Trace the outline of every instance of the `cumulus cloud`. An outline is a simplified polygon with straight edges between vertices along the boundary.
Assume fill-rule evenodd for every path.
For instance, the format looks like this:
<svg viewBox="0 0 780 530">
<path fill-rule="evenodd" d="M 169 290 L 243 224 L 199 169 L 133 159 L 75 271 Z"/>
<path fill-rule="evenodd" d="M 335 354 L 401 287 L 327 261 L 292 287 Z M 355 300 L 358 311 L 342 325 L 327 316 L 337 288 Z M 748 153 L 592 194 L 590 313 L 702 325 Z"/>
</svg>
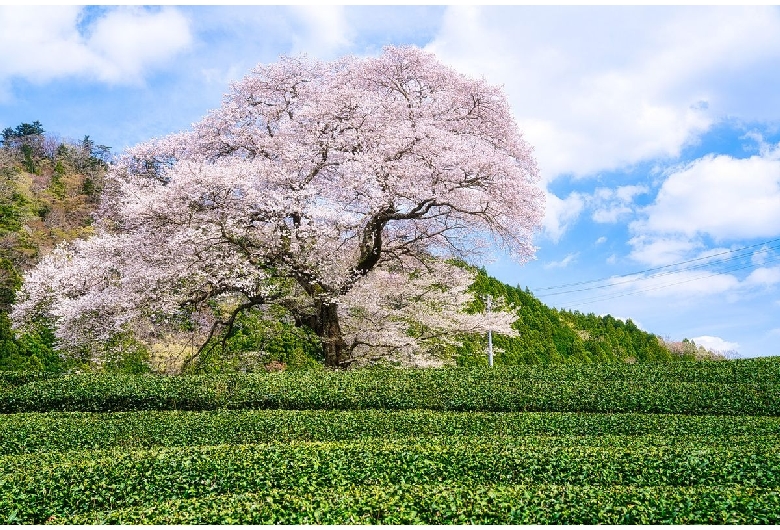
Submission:
<svg viewBox="0 0 780 530">
<path fill-rule="evenodd" d="M 327 58 L 350 46 L 353 32 L 346 19 L 344 6 L 307 5 L 305 6 L 290 6 L 290 11 L 297 20 L 301 27 L 293 33 L 293 53 L 308 53 L 323 58 Z"/>
<path fill-rule="evenodd" d="M 707 235 L 716 240 L 731 240 L 743 238 L 766 238 L 780 235 L 780 155 L 780 145 L 775 150 L 748 158 L 739 159 L 726 155 L 709 155 L 678 168 L 674 168 L 663 183 L 653 204 L 642 211 L 644 218 L 634 223 L 631 228 L 637 233 L 676 234 L 690 238 L 700 235 Z"/>
<path fill-rule="evenodd" d="M 704 271 L 680 271 L 667 273 L 660 275 L 651 276 L 638 275 L 616 280 L 614 284 L 616 289 L 633 293 L 642 293 L 650 297 L 665 297 L 686 298 L 722 294 L 733 291 L 741 285 L 739 279 L 729 274 L 711 273 Z"/>
<path fill-rule="evenodd" d="M 758 268 L 742 279 L 729 272 L 717 272 L 705 268 L 697 269 L 663 269 L 628 275 L 618 276 L 603 280 L 592 286 L 577 290 L 581 292 L 573 302 L 574 306 L 625 297 L 643 300 L 652 306 L 653 300 L 662 300 L 670 303 L 699 304 L 708 297 L 716 297 L 721 301 L 732 302 L 757 295 L 757 288 L 772 288 L 780 283 L 780 266 L 771 268 Z M 545 268 L 559 267 L 564 262 L 569 261 L 569 255 L 563 261 L 547 264 Z M 572 259 L 578 255 L 573 254 Z"/>
<path fill-rule="evenodd" d="M 738 351 L 740 347 L 739 343 L 727 341 L 719 337 L 705 335 L 703 336 L 695 337 L 691 339 L 695 343 L 709 350 L 717 352 L 723 352 Z"/>
<path fill-rule="evenodd" d="M 628 256 L 638 262 L 652 266 L 666 265 L 672 263 L 681 261 L 690 256 L 692 252 L 702 248 L 702 244 L 696 241 L 683 237 L 637 235 L 627 242 L 634 248 Z"/>
<path fill-rule="evenodd" d="M 634 202 L 634 197 L 648 192 L 647 186 L 641 185 L 631 185 L 614 188 L 599 188 L 592 193 L 583 193 L 573 192 L 563 199 L 550 192 L 547 193 L 546 211 L 543 226 L 545 234 L 554 242 L 558 242 L 571 225 L 576 222 L 583 211 L 588 209 L 593 211 L 592 216 L 593 220 L 600 223 L 614 223 L 628 215 L 634 213 L 636 209 Z M 597 240 L 597 244 L 607 240 Z"/>
<path fill-rule="evenodd" d="M 545 235 L 555 242 L 558 242 L 569 226 L 572 223 L 579 217 L 585 206 L 585 201 L 582 195 L 576 193 L 572 193 L 564 199 L 562 199 L 551 193 L 546 193 L 546 206 L 545 215 L 543 221 L 543 228 Z"/>
<path fill-rule="evenodd" d="M 0 46 L 3 50 L 3 59 L 0 63 L 0 81 L 5 82 L 13 78 L 21 78 L 40 83 L 67 76 L 80 76 L 110 83 L 140 83 L 148 70 L 162 66 L 190 45 L 192 40 L 188 20 L 175 9 L 168 7 L 156 10 L 150 10 L 137 7 L 119 7 L 104 11 L 92 20 L 85 18 L 85 8 L 73 6 L 0 6 Z"/>
<path fill-rule="evenodd" d="M 778 284 L 780 284 L 780 267 L 773 267 L 769 268 L 765 267 L 761 267 L 752 271 L 745 280 L 745 284 L 767 286 Z"/>
<path fill-rule="evenodd" d="M 647 193 L 649 190 L 647 186 L 641 185 L 631 185 L 627 186 L 621 186 L 614 189 L 606 188 L 599 188 L 594 192 L 591 200 L 593 209 L 592 219 L 596 222 L 601 223 L 616 223 L 618 220 L 634 213 L 635 209 L 634 203 L 634 197 L 638 195 Z"/>
<path fill-rule="evenodd" d="M 754 8 L 724 7 L 542 7 L 524 6 L 498 8 L 450 7 L 445 15 L 441 30 L 428 48 L 454 67 L 505 86 L 521 128 L 535 148 L 544 179 L 550 180 L 561 174 L 590 175 L 601 170 L 621 168 L 644 160 L 677 156 L 683 147 L 697 140 L 698 135 L 724 116 L 770 119 L 758 102 L 780 99 L 773 87 L 780 83 L 780 70 L 774 67 L 780 55 L 780 10 L 770 6 Z M 762 83 L 748 82 L 757 75 L 762 76 Z"/>
<path fill-rule="evenodd" d="M 751 259 L 751 263 L 755 265 L 763 265 L 770 259 L 775 255 L 768 246 L 764 245 L 762 248 L 752 254 Z"/>
<path fill-rule="evenodd" d="M 632 209 L 630 207 L 623 205 L 614 205 L 607 209 L 597 209 L 592 216 L 593 220 L 599 223 L 616 223 L 621 216 L 624 216 L 632 213 Z"/>
<path fill-rule="evenodd" d="M 559 261 L 550 262 L 544 265 L 544 268 L 548 269 L 553 268 L 564 268 L 571 264 L 576 262 L 576 259 L 579 255 L 578 251 L 577 253 L 571 253 L 569 254 Z"/>
</svg>

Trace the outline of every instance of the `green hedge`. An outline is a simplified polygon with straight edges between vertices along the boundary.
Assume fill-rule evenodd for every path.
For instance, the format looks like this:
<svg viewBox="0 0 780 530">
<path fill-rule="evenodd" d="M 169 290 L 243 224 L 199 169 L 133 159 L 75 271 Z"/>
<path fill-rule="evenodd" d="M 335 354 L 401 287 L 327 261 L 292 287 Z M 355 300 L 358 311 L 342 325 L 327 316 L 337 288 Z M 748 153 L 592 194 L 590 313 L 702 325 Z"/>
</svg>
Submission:
<svg viewBox="0 0 780 530">
<path fill-rule="evenodd" d="M 400 411 L 291 411 L 287 410 L 247 411 L 154 411 L 111 413 L 31 413 L 7 415 L 0 424 L 0 455 L 118 448 L 234 444 L 295 441 L 340 441 L 371 439 L 412 439 L 419 436 L 434 437 L 520 437 L 541 436 L 570 437 L 629 436 L 654 437 L 658 446 L 693 439 L 699 444 L 709 440 L 713 443 L 729 444 L 780 436 L 780 418 L 739 416 L 701 416 L 622 414 L 446 412 L 422 410 Z"/>
<path fill-rule="evenodd" d="M 312 523 L 653 524 L 776 523 L 780 517 L 780 362 L 772 359 L 720 363 L 490 369 L 333 371 L 175 377 L 95 375 L 0 374 L 0 409 L 5 413 L 0 424 L 0 523 L 128 523 L 143 524 Z"/>
<path fill-rule="evenodd" d="M 335 488 L 309 492 L 272 489 L 260 493 L 213 495 L 189 499 L 179 499 L 106 513 L 97 512 L 53 517 L 50 522 L 56 524 L 430 524 L 776 524 L 780 517 L 780 495 L 777 490 L 726 486 L 677 488 L 617 486 L 608 487 L 542 485 L 514 486 L 384 485 L 379 486 Z"/>
<path fill-rule="evenodd" d="M 5 473 L 0 477 L 0 514 L 9 514 L 6 522 L 42 523 L 53 517 L 153 505 L 163 501 L 216 495 L 261 492 L 277 489 L 308 495 L 328 489 L 388 485 L 447 485 L 456 490 L 479 485 L 545 485 L 602 487 L 624 486 L 647 487 L 669 486 L 680 487 L 733 486 L 776 489 L 780 487 L 780 445 L 775 437 L 740 444 L 731 439 L 726 446 L 712 445 L 693 439 L 671 445 L 658 446 L 654 440 L 599 437 L 579 440 L 542 437 L 526 440 L 450 437 L 403 442 L 364 441 L 356 442 L 328 442 L 161 448 L 134 451 L 100 450 L 65 453 L 44 453 L 0 458 Z"/>
<path fill-rule="evenodd" d="M 611 365 L 585 366 L 483 368 L 428 370 L 362 370 L 342 372 L 300 372 L 173 377 L 94 374 L 34 379 L 22 384 L 10 384 L 11 377 L 0 390 L 0 413 L 43 411 L 83 411 L 88 412 L 146 410 L 279 409 L 323 409 L 338 410 L 389 409 L 393 410 L 420 409 L 463 411 L 513 411 L 618 413 L 628 412 L 680 414 L 780 415 L 780 361 L 767 360 L 649 365 Z"/>
</svg>

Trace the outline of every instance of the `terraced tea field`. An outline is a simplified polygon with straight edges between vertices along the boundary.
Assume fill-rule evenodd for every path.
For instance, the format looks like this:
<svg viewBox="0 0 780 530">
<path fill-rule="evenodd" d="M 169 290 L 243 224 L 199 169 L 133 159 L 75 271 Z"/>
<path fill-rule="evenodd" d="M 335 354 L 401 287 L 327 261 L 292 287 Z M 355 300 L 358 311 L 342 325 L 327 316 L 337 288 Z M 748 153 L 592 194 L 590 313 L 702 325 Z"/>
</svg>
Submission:
<svg viewBox="0 0 780 530">
<path fill-rule="evenodd" d="M 780 361 L 767 359 L 698 364 L 570 366 L 467 370 L 311 372 L 169 378 L 92 375 L 54 377 L 26 374 L 0 374 L 0 462 L 0 523 L 133 523 L 137 524 L 318 523 L 484 523 L 615 523 L 778 523 L 780 519 Z"/>
</svg>

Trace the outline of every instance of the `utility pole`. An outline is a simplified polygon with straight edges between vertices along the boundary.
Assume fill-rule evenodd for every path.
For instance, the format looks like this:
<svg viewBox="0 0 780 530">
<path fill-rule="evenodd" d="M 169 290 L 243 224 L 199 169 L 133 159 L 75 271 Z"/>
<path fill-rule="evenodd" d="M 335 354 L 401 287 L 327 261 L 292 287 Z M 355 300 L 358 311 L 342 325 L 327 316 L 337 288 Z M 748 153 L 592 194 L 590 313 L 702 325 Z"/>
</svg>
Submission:
<svg viewBox="0 0 780 530">
<path fill-rule="evenodd" d="M 492 334 L 492 330 L 488 328 L 488 355 L 489 367 L 493 368 L 493 353 Z M 492 296 L 488 293 L 486 302 L 487 314 L 490 314 L 492 307 Z"/>
</svg>

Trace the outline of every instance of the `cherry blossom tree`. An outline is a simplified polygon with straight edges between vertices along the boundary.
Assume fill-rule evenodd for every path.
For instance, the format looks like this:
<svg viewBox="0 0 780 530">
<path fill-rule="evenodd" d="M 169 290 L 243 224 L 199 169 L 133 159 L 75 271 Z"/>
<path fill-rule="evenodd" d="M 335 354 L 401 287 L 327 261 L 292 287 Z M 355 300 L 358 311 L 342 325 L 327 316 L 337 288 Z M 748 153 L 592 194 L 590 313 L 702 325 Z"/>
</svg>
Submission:
<svg viewBox="0 0 780 530">
<path fill-rule="evenodd" d="M 344 296 L 339 299 L 340 319 L 349 358 L 358 365 L 389 361 L 412 367 L 440 366 L 447 360 L 436 352 L 458 344 L 459 335 L 467 333 L 484 333 L 489 330 L 509 336 L 518 336 L 512 325 L 518 316 L 510 309 L 484 314 L 472 314 L 462 311 L 474 298 L 468 290 L 476 275 L 467 269 L 439 259 L 427 259 L 423 266 L 413 272 L 376 268 Z"/>
<path fill-rule="evenodd" d="M 418 312 L 425 299 L 439 308 L 425 314 L 440 315 L 419 329 L 477 328 L 444 299 L 463 302 L 467 276 L 444 264 L 443 258 L 478 259 L 498 246 L 522 262 L 533 255 L 532 236 L 542 220 L 543 197 L 531 148 L 522 138 L 501 89 L 467 77 L 439 63 L 434 56 L 413 47 L 389 47 L 377 58 L 348 57 L 329 63 L 300 58 L 284 58 L 275 64 L 261 65 L 232 87 L 221 105 L 188 131 L 145 143 L 128 150 L 113 167 L 106 183 L 96 237 L 59 250 L 28 276 L 13 318 L 21 325 L 37 312 L 46 311 L 56 320 L 62 342 L 83 343 L 84 332 L 97 340 L 103 328 L 122 329 L 135 321 L 169 321 L 178 314 L 201 318 L 203 344 L 230 327 L 241 310 L 273 303 L 288 309 L 298 325 L 307 325 L 321 337 L 327 366 L 345 366 L 364 349 L 407 350 L 444 334 L 433 332 L 413 338 L 400 309 Z M 402 286 L 412 302 L 397 303 Z M 102 318 L 103 327 L 84 325 Z M 490 324 L 509 330 L 507 322 Z"/>
</svg>

